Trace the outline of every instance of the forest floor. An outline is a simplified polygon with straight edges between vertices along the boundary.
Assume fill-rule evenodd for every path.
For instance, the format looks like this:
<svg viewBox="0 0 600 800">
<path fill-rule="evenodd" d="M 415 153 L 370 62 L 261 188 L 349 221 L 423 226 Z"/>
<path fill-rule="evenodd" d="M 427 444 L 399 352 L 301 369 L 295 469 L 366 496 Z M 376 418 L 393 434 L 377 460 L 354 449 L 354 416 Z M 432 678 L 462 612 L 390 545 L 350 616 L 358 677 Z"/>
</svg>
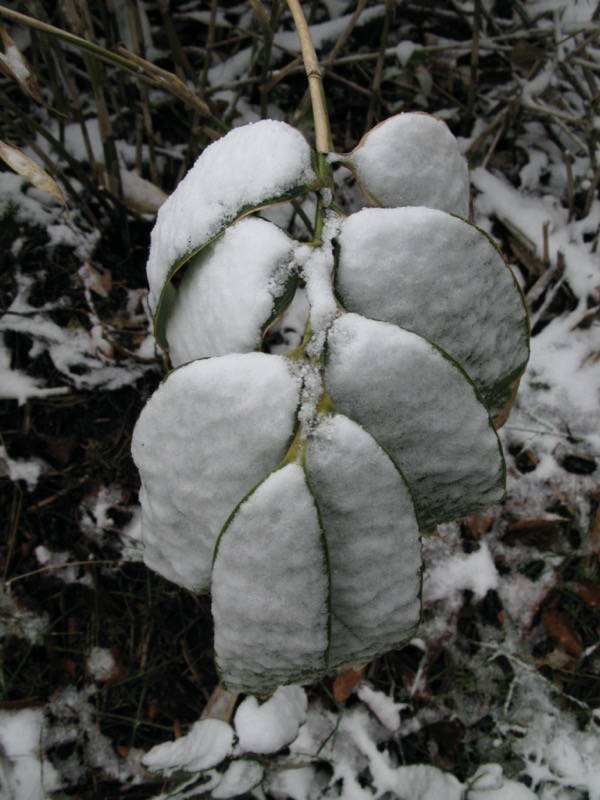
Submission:
<svg viewBox="0 0 600 800">
<path fill-rule="evenodd" d="M 309 710 L 296 740 L 276 753 L 239 748 L 197 776 L 160 777 L 145 770 L 141 758 L 153 747 L 189 735 L 217 688 L 209 597 L 197 597 L 150 572 L 142 562 L 138 476 L 129 452 L 134 421 L 169 366 L 155 345 L 147 307 L 146 257 L 156 208 L 215 133 L 214 126 L 163 87 L 146 85 L 103 64 L 100 85 L 92 81 L 95 71 L 57 41 L 5 20 L 13 44 L 30 59 L 45 106 L 35 102 L 11 76 L 0 78 L 0 119 L 5 137 L 54 174 L 67 197 L 68 216 L 61 203 L 6 168 L 0 175 L 0 513 L 4 528 L 0 545 L 0 799 L 230 796 L 221 775 L 237 762 L 260 766 L 254 795 L 302 800 L 322 797 L 495 800 L 592 800 L 600 798 L 600 276 L 598 252 L 600 229 L 600 20 L 594 4 L 579 0 L 368 4 L 354 21 L 342 0 L 312 4 L 314 41 L 324 65 L 334 141 L 339 152 L 349 152 L 372 125 L 399 111 L 424 110 L 446 119 L 472 169 L 473 220 L 497 239 L 528 300 L 532 326 L 531 358 L 512 413 L 501 432 L 508 468 L 507 498 L 488 512 L 444 526 L 424 543 L 424 622 L 409 646 L 371 662 L 360 675 L 347 674 L 305 689 Z M 211 17 L 201 3 L 174 4 L 170 13 L 150 1 L 137 10 L 148 60 L 179 72 L 202 72 L 202 90 L 217 118 L 235 126 L 267 115 L 287 120 L 312 136 L 296 40 L 284 12 L 266 56 L 260 15 L 225 4 Z M 115 11 L 114 20 L 90 2 L 94 28 L 104 43 L 122 40 L 135 51 L 137 26 Z M 299 335 L 296 320 L 288 317 L 271 337 L 270 347 Z M 347 176 L 338 189 L 349 211 L 358 208 L 355 187 Z M 40 4 L 37 14 L 63 27 L 68 23 L 51 4 Z M 30 12 L 33 3 L 11 5 Z"/>
</svg>

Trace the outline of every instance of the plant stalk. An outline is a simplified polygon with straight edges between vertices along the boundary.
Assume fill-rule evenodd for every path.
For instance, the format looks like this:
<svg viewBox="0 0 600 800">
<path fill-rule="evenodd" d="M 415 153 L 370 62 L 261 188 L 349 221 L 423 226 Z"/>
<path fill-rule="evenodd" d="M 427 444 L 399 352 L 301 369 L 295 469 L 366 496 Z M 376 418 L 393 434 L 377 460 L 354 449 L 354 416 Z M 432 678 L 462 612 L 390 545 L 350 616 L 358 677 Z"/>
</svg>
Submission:
<svg viewBox="0 0 600 800">
<path fill-rule="evenodd" d="M 287 0 L 288 4 L 300 42 L 302 56 L 309 84 L 309 88 L 314 117 L 316 149 L 319 154 L 327 154 L 333 150 L 329 121 L 322 81 L 322 75 L 315 49 L 310 34 L 309 28 L 299 0 Z"/>
</svg>

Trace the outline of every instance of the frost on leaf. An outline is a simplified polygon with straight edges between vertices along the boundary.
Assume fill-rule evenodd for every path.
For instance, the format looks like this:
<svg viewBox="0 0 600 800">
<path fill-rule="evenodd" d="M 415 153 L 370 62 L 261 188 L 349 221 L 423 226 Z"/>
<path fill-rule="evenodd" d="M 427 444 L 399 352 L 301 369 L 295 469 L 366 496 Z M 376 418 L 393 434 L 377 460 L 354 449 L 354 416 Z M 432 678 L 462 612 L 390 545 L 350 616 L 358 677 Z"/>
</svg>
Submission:
<svg viewBox="0 0 600 800">
<path fill-rule="evenodd" d="M 350 155 L 342 158 L 335 156 L 333 160 L 340 160 L 353 171 L 364 193 L 374 205 L 386 207 L 413 206 L 426 206 L 466 217 L 469 210 L 469 184 L 467 164 L 460 152 L 455 138 L 442 120 L 420 112 L 396 115 L 384 121 L 368 132 Z"/>
<path fill-rule="evenodd" d="M 348 310 L 409 329 L 433 341 L 461 365 L 476 385 L 493 417 L 501 413 L 509 400 L 528 359 L 528 317 L 522 293 L 511 271 L 488 236 L 468 222 L 438 210 L 421 207 L 391 209 L 366 209 L 345 219 L 340 237 L 340 255 L 337 273 L 337 289 L 342 303 Z"/>
<path fill-rule="evenodd" d="M 290 464 L 274 472 L 239 506 L 221 535 L 217 545 L 213 573 L 212 596 L 217 667 L 227 687 L 259 694 L 268 692 L 274 685 L 315 681 L 326 671 L 326 652 L 328 644 L 328 605 L 329 583 L 327 561 L 317 509 L 301 466 Z"/>
<path fill-rule="evenodd" d="M 150 288 L 149 305 L 155 316 L 156 334 L 162 342 L 165 322 L 169 315 L 175 292 L 170 280 L 179 267 L 219 235 L 234 221 L 252 210 L 295 197 L 318 185 L 319 181 L 313 167 L 311 149 L 302 134 L 283 122 L 265 120 L 234 129 L 204 150 L 193 167 L 160 209 L 152 233 L 147 275 Z"/>
<path fill-rule="evenodd" d="M 290 300 L 298 280 L 290 268 L 296 243 L 279 228 L 271 223 L 257 218 L 249 217 L 241 220 L 227 230 L 221 238 L 192 258 L 182 281 L 167 323 L 166 334 L 171 362 L 176 366 L 194 359 L 231 353 L 250 352 L 259 348 L 265 326 L 275 315 L 283 310 L 281 301 Z"/>
<path fill-rule="evenodd" d="M 356 662 L 363 662 L 406 641 L 414 631 L 420 618 L 421 546 L 412 498 L 398 469 L 374 439 L 356 423 L 340 414 L 321 419 L 309 440 L 307 455 L 307 471 L 319 506 L 328 549 L 331 574 L 331 640 L 329 658 L 330 668 Z"/>
<path fill-rule="evenodd" d="M 196 361 L 172 371 L 144 408 L 134 431 L 132 453 L 142 479 L 141 497 L 146 564 L 167 578 L 193 591 L 209 591 L 214 544 L 231 511 L 252 487 L 280 463 L 293 435 L 300 388 L 298 379 L 292 376 L 284 358 L 256 353 Z"/>
<path fill-rule="evenodd" d="M 422 337 L 391 324 L 367 319 L 354 314 L 346 314 L 333 324 L 329 337 L 325 382 L 335 406 L 343 413 L 360 423 L 384 447 L 401 469 L 413 493 L 421 530 L 426 531 L 445 521 L 488 507 L 502 498 L 504 482 L 504 462 L 499 441 L 486 409 L 465 373 L 446 354 Z"/>
</svg>

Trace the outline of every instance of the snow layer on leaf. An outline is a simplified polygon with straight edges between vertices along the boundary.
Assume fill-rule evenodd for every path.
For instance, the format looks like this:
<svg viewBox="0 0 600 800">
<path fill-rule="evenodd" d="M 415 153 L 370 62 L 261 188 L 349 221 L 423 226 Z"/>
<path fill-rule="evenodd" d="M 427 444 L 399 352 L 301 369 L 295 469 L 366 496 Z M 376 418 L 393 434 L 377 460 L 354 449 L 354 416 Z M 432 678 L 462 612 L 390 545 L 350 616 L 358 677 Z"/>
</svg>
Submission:
<svg viewBox="0 0 600 800">
<path fill-rule="evenodd" d="M 143 763 L 149 770 L 164 772 L 168 775 L 178 771 L 194 772 L 211 768 L 222 762 L 229 754 L 233 747 L 234 732 L 230 725 L 219 719 L 208 718 L 194 723 L 188 734 L 172 742 L 166 742 L 153 747 L 143 758 Z"/>
<path fill-rule="evenodd" d="M 391 324 L 366 319 L 347 313 L 333 324 L 328 342 L 325 382 L 337 409 L 358 422 L 377 439 L 400 467 L 413 494 L 421 529 L 427 530 L 442 522 L 480 510 L 498 501 L 503 495 L 504 464 L 499 441 L 487 412 L 466 374 L 448 357 L 422 337 Z"/>
<path fill-rule="evenodd" d="M 198 250 L 216 236 L 242 213 L 249 209 L 302 190 L 304 186 L 316 182 L 309 145 L 299 132 L 285 123 L 272 120 L 265 120 L 234 129 L 204 150 L 192 168 L 161 208 L 151 238 L 151 246 L 147 269 L 150 290 L 149 301 L 152 310 L 156 311 L 163 286 L 173 266 Z"/>
<path fill-rule="evenodd" d="M 410 329 L 432 340 L 460 363 L 481 392 L 493 417 L 500 412 L 511 394 L 512 382 L 523 369 L 528 357 L 528 330 L 527 313 L 521 292 L 511 271 L 488 236 L 471 224 L 441 211 L 422 207 L 394 209 L 366 209 L 347 218 L 339 238 L 341 248 L 337 276 L 337 286 L 342 303 L 349 310 Z"/>
<path fill-rule="evenodd" d="M 234 353 L 250 352 L 259 348 L 264 324 L 268 321 L 274 310 L 275 301 L 284 294 L 286 283 L 290 276 L 291 264 L 295 243 L 275 225 L 257 218 L 245 218 L 234 225 L 215 243 L 192 259 L 180 286 L 167 325 L 167 338 L 171 361 L 175 366 L 197 358 Z"/>
<path fill-rule="evenodd" d="M 366 662 L 378 654 L 398 646 L 413 634 L 420 617 L 420 590 L 421 554 L 419 530 L 412 499 L 401 475 L 391 460 L 373 438 L 355 422 L 341 415 L 321 419 L 308 441 L 307 470 L 320 510 L 328 547 L 331 575 L 331 641 L 329 657 L 331 667 L 359 661 Z"/>
<path fill-rule="evenodd" d="M 234 725 L 242 751 L 266 754 L 275 753 L 288 745 L 297 737 L 300 726 L 305 722 L 307 713 L 307 695 L 300 686 L 280 686 L 269 699 L 260 704 L 255 697 L 247 697 L 240 705 L 235 714 Z"/>
<path fill-rule="evenodd" d="M 344 160 L 352 169 L 365 193 L 373 203 L 386 207 L 409 206 L 427 206 L 463 216 L 468 216 L 469 203 L 469 184 L 467 164 L 460 152 L 456 140 L 444 121 L 423 113 L 417 112 L 396 115 L 382 122 L 366 134 L 353 152 Z M 333 162 L 340 159 L 336 156 L 332 156 Z"/>
<path fill-rule="evenodd" d="M 302 468 L 295 464 L 290 464 L 273 473 L 241 504 L 219 540 L 213 571 L 212 606 L 215 628 L 215 645 L 217 666 L 227 688 L 262 694 L 279 684 L 300 683 L 318 678 L 325 671 L 325 653 L 328 643 L 328 574 L 318 514 Z"/>
<path fill-rule="evenodd" d="M 195 361 L 172 372 L 143 409 L 134 431 L 132 453 L 141 475 L 142 489 L 140 496 L 143 512 L 144 561 L 147 565 L 169 579 L 194 591 L 208 591 L 214 543 L 228 516 L 247 492 L 279 463 L 285 454 L 292 435 L 300 388 L 299 379 L 292 376 L 283 357 L 252 353 Z"/>
<path fill-rule="evenodd" d="M 247 794 L 263 780 L 264 773 L 264 769 L 262 765 L 256 761 L 249 759 L 241 759 L 232 762 L 228 767 L 217 787 L 211 790 L 210 796 L 216 800 L 222 800 L 229 798 Z"/>
</svg>

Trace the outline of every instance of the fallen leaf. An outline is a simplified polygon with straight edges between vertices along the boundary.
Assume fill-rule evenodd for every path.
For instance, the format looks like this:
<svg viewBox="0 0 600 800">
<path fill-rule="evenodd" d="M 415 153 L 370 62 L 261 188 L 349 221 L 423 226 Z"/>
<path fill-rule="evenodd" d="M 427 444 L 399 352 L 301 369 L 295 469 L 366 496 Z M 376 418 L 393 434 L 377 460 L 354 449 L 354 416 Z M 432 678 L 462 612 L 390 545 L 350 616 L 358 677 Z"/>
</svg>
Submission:
<svg viewBox="0 0 600 800">
<path fill-rule="evenodd" d="M 593 608 L 600 606 L 600 585 L 591 581 L 579 581 L 574 588 L 581 599 L 588 607 Z"/>
<path fill-rule="evenodd" d="M 492 511 L 485 511 L 487 512 L 476 513 L 466 518 L 462 521 L 464 526 L 474 539 L 479 539 L 490 530 L 494 521 L 496 514 Z"/>
<path fill-rule="evenodd" d="M 364 671 L 364 666 L 357 668 L 350 667 L 343 668 L 333 681 L 333 691 L 334 699 L 338 702 L 345 702 L 350 696 L 362 678 Z"/>
<path fill-rule="evenodd" d="M 502 539 L 503 544 L 510 546 L 520 545 L 534 547 L 540 550 L 550 550 L 555 543 L 561 531 L 562 525 L 567 519 L 558 515 L 550 514 L 535 519 L 519 520 L 509 525 Z"/>
<path fill-rule="evenodd" d="M 543 623 L 546 630 L 551 639 L 563 649 L 568 654 L 578 658 L 582 655 L 584 649 L 580 638 L 574 629 L 568 616 L 563 612 L 553 609 L 549 609 L 543 613 Z"/>
</svg>

